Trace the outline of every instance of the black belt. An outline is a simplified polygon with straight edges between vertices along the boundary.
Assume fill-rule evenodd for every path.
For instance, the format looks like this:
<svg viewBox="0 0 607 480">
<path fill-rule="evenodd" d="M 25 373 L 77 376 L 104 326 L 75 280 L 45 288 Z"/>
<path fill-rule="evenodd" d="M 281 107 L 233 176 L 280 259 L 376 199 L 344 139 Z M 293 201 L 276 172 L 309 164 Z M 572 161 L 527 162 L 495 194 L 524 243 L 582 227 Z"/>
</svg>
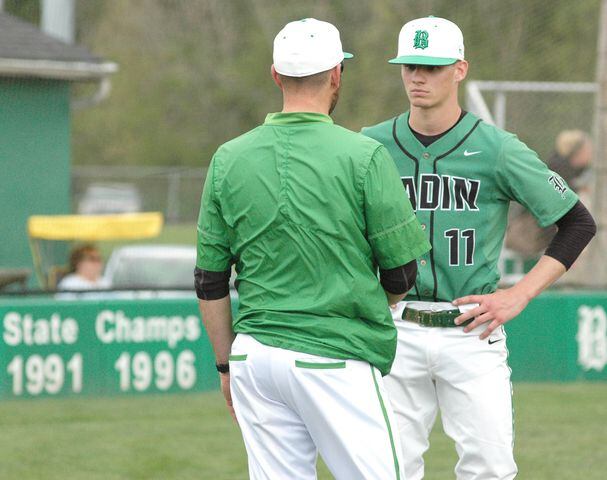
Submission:
<svg viewBox="0 0 607 480">
<path fill-rule="evenodd" d="M 459 325 L 455 325 L 455 319 L 463 313 L 458 310 L 445 310 L 441 311 L 417 310 L 407 307 L 403 310 L 402 319 L 404 320 L 416 323 L 423 326 L 434 327 L 455 327 L 467 325 L 473 321 L 473 319 L 468 320 Z"/>
</svg>

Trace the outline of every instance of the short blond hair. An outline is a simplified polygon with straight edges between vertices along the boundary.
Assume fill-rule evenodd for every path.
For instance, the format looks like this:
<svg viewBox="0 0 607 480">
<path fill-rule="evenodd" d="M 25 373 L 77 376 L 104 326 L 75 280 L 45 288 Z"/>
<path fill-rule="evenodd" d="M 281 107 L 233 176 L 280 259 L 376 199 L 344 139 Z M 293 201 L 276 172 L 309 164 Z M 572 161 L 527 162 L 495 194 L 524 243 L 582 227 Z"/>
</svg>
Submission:
<svg viewBox="0 0 607 480">
<path fill-rule="evenodd" d="M 561 157 L 566 158 L 572 157 L 583 145 L 591 142 L 590 136 L 582 130 L 577 130 L 564 130 L 559 133 L 556 139 L 555 145 L 556 151 Z"/>
</svg>

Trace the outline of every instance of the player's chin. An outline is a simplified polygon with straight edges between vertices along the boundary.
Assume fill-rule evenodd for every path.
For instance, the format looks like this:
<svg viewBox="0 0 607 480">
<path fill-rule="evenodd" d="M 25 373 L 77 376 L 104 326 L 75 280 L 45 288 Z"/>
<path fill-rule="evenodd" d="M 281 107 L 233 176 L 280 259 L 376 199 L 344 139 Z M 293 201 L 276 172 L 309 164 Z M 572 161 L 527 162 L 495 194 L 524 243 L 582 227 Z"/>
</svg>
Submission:
<svg viewBox="0 0 607 480">
<path fill-rule="evenodd" d="M 433 102 L 430 98 L 418 96 L 410 96 L 409 99 L 411 106 L 413 106 L 417 108 L 430 108 L 434 106 L 435 102 Z"/>
</svg>

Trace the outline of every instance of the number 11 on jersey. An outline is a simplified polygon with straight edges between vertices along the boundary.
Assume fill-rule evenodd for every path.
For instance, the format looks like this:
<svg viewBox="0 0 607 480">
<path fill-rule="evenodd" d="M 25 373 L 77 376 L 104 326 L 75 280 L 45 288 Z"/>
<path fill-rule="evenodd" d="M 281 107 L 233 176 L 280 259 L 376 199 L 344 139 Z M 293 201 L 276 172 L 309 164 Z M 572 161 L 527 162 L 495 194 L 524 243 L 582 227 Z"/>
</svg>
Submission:
<svg viewBox="0 0 607 480">
<path fill-rule="evenodd" d="M 449 266 L 461 266 L 460 251 L 460 239 L 464 241 L 464 265 L 469 266 L 474 265 L 474 258 L 473 260 L 475 245 L 475 229 L 469 229 L 463 230 L 457 229 L 452 229 L 445 231 L 444 236 L 449 242 Z"/>
</svg>

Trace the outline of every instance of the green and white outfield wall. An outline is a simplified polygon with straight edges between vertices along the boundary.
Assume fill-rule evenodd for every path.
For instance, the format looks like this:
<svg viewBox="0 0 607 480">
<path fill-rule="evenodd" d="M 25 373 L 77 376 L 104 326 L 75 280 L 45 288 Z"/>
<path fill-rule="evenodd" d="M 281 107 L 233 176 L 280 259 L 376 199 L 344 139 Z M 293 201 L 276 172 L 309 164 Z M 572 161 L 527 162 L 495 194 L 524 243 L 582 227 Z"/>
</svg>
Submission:
<svg viewBox="0 0 607 480">
<path fill-rule="evenodd" d="M 218 389 L 218 383 L 212 351 L 201 323 L 196 299 L 153 299 L 121 300 L 99 299 L 62 300 L 46 297 L 0 297 L 0 399 L 65 396 L 139 395 L 149 393 L 203 391 Z M 570 292 L 550 291 L 535 299 L 521 315 L 507 325 L 509 357 L 513 381 L 606 381 L 607 374 L 607 292 Z"/>
</svg>

